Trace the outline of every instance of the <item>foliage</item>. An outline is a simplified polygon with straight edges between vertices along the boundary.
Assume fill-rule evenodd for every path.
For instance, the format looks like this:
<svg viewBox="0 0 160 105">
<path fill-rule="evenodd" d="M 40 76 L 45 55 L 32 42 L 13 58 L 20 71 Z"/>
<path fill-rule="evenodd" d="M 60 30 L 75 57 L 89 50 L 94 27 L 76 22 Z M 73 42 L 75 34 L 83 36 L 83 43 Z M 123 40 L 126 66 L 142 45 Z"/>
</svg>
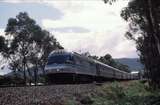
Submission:
<svg viewBox="0 0 160 105">
<path fill-rule="evenodd" d="M 78 96 L 69 100 L 67 105 L 104 105 L 159 105 L 160 99 L 160 90 L 152 90 L 149 86 L 147 82 L 135 81 L 126 81 L 122 82 L 119 82 L 107 83 L 101 86 L 98 86 L 96 91 L 93 91 L 89 94 L 82 93 Z M 84 101 L 85 103 L 81 102 Z"/>
<path fill-rule="evenodd" d="M 106 54 L 106 55 L 99 58 L 99 62 L 100 61 L 113 67 L 117 66 L 116 65 L 116 62 L 113 60 L 111 55 L 110 54 Z"/>
<path fill-rule="evenodd" d="M 17 86 L 24 85 L 25 82 L 23 82 L 25 81 L 20 78 L 16 76 L 14 77 L 9 77 L 1 76 L 0 79 L 0 86 Z"/>
<path fill-rule="evenodd" d="M 97 95 L 92 97 L 94 100 L 94 104 L 92 105 L 159 105 L 159 101 L 158 97 L 160 97 L 159 92 L 160 94 L 160 91 L 158 90 L 154 90 L 154 92 L 148 89 L 146 85 L 139 82 L 134 82 L 127 86 L 128 85 L 123 85 L 117 82 L 116 82 L 114 83 L 113 83 L 109 86 L 106 85 L 100 88 L 101 89 L 103 90 L 102 95 Z"/>
<path fill-rule="evenodd" d="M 66 103 L 66 105 L 76 105 L 76 102 L 73 100 L 68 100 Z"/>
<path fill-rule="evenodd" d="M 63 48 L 57 41 L 54 37 L 54 36 L 49 33 L 48 31 L 41 29 L 41 27 L 40 26 L 36 24 L 35 20 L 31 19 L 26 12 L 21 12 L 15 17 L 17 18 L 10 18 L 8 21 L 7 28 L 6 26 L 5 33 L 5 37 L 2 38 L 0 37 L 1 42 L 3 46 L 1 47 L 0 48 L 2 55 L 10 60 L 10 67 L 15 71 L 20 70 L 18 71 L 23 71 L 24 79 L 25 82 L 27 80 L 26 75 L 26 71 L 28 71 L 28 74 L 31 76 L 29 69 L 34 67 L 35 68 L 34 70 L 35 84 L 37 80 L 37 73 L 39 68 L 42 68 L 40 69 L 44 70 L 45 63 L 47 62 L 47 58 L 49 53 L 53 50 L 58 49 L 63 49 Z"/>
<path fill-rule="evenodd" d="M 105 3 L 107 3 L 111 4 L 116 1 L 118 0 L 104 0 Z"/>
<path fill-rule="evenodd" d="M 159 27 L 160 19 L 159 21 L 160 13 L 159 15 L 160 8 L 159 10 L 160 4 L 160 2 L 156 0 L 133 0 L 129 2 L 128 6 L 123 9 L 121 13 L 121 15 L 123 18 L 125 20 L 130 22 L 129 26 L 130 30 L 126 33 L 126 36 L 127 38 L 135 41 L 137 45 L 137 49 L 139 52 L 140 58 L 142 63 L 144 63 L 146 72 L 146 76 L 150 79 L 150 82 L 151 86 L 156 87 L 160 87 L 160 74 L 159 70 L 160 66 L 160 42 Z"/>
<path fill-rule="evenodd" d="M 130 72 L 129 67 L 127 65 L 121 64 L 121 63 L 114 60 L 110 54 L 105 54 L 107 55 L 101 56 L 99 57 L 95 55 L 91 55 L 89 52 L 85 52 L 85 53 L 80 54 L 96 60 L 101 62 L 110 66 L 118 69 L 123 71 Z"/>
<path fill-rule="evenodd" d="M 145 72 L 146 76 L 149 80 L 150 84 L 153 88 L 160 88 L 160 71 L 159 73 L 160 66 L 159 61 L 160 63 L 160 37 L 159 33 L 160 26 L 159 28 L 160 21 L 159 16 L 160 18 L 160 1 L 156 0 L 130 0 L 127 7 L 124 8 L 121 13 L 121 17 L 125 20 L 129 22 L 129 28 L 128 32 L 126 32 L 125 36 L 129 39 L 135 41 L 137 45 L 137 50 L 138 50 L 141 62 L 145 65 Z M 105 3 L 107 3 L 111 4 L 117 0 L 104 0 Z"/>
</svg>

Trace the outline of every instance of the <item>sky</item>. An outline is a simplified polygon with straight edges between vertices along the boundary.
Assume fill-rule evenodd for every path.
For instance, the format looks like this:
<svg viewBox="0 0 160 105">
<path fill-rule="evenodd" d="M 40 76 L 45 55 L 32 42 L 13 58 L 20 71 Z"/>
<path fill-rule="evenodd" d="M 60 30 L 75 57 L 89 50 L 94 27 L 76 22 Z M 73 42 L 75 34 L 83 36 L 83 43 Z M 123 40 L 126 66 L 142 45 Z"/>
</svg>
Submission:
<svg viewBox="0 0 160 105">
<path fill-rule="evenodd" d="M 92 55 L 103 56 L 108 53 L 112 55 L 113 58 L 125 58 L 123 57 L 133 58 L 138 57 L 136 50 L 135 43 L 125 38 L 124 34 L 128 29 L 128 23 L 123 20 L 120 16 L 121 9 L 128 5 L 126 0 L 120 0 L 112 5 L 106 4 L 101 0 L 44 0 L 0 0 L 0 35 L 3 35 L 7 22 L 10 17 L 14 17 L 20 12 L 27 12 L 31 18 L 33 18 L 42 28 L 47 30 L 53 34 L 54 36 L 66 50 L 70 51 L 74 51 L 79 53 L 88 52 Z"/>
</svg>

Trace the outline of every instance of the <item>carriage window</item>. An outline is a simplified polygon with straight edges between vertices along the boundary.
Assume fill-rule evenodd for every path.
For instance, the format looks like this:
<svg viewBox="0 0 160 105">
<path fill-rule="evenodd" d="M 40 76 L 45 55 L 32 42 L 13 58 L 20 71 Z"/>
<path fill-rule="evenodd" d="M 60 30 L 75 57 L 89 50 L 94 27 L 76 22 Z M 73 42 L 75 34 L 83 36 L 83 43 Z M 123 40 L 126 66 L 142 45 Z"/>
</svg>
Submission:
<svg viewBox="0 0 160 105">
<path fill-rule="evenodd" d="M 53 63 L 57 64 L 70 63 L 74 62 L 73 61 L 73 57 L 70 55 L 54 55 L 48 58 L 48 64 L 55 64 Z"/>
<path fill-rule="evenodd" d="M 79 63 L 80 65 L 82 61 L 81 60 L 81 59 L 75 56 L 74 59 L 75 63 L 79 65 Z"/>
<path fill-rule="evenodd" d="M 95 66 L 94 63 L 90 62 L 89 63 L 89 64 L 91 68 Z"/>
</svg>

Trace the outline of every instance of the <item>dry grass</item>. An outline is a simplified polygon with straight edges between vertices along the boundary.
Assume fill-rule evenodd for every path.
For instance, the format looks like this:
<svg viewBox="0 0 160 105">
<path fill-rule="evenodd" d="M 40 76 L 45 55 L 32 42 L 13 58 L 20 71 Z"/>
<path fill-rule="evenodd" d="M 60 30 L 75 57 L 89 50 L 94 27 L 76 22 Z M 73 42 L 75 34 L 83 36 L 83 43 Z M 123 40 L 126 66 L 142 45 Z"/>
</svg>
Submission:
<svg viewBox="0 0 160 105">
<path fill-rule="evenodd" d="M 63 105 L 69 101 L 67 100 L 71 100 L 75 98 L 75 100 L 79 100 L 77 98 L 79 97 L 80 100 L 81 96 L 81 95 L 85 94 L 89 94 L 95 91 L 96 91 L 96 86 L 93 84 L 85 84 L 81 85 L 58 85 L 46 86 L 28 87 L 16 87 L 0 88 L 0 101 L 1 105 Z"/>
<path fill-rule="evenodd" d="M 0 88 L 0 105 L 153 105 L 149 103 L 155 103 L 160 102 L 159 99 L 159 95 L 157 95 L 147 90 L 146 86 L 142 83 L 138 81 L 123 81 L 119 82 L 108 82 L 102 85 L 89 84 L 69 85 L 56 85 L 46 86 L 26 87 L 16 87 Z M 160 105 L 158 104 L 160 103 L 156 104 L 154 105 Z M 149 99 L 152 98 L 154 99 Z"/>
</svg>

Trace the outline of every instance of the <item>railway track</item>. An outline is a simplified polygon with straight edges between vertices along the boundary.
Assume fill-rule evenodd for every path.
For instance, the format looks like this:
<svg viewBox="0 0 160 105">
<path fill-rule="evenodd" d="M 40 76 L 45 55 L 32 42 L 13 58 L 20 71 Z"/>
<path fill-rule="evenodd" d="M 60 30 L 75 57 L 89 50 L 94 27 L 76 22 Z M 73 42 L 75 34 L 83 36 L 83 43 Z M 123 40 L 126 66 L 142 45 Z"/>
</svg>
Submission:
<svg viewBox="0 0 160 105">
<path fill-rule="evenodd" d="M 106 83 L 107 82 L 100 82 L 102 83 L 94 82 L 92 83 L 70 83 L 66 84 L 68 83 L 63 84 L 59 83 L 55 84 L 51 84 L 41 85 L 11 85 L 13 86 L 5 85 L 0 85 L 0 88 L 4 88 L 13 87 L 39 87 L 52 86 L 60 86 L 73 85 L 73 86 L 76 85 L 98 85 L 96 86 L 101 85 L 102 85 Z"/>
<path fill-rule="evenodd" d="M 24 86 L 14 87 L 12 86 L 8 87 L 4 87 L 0 88 L 0 101 L 1 105 L 67 105 L 64 103 L 68 103 L 65 101 L 71 100 L 75 100 L 78 102 L 79 102 L 87 96 L 94 95 L 99 95 L 103 94 L 103 90 L 102 92 L 103 86 L 101 89 L 101 85 L 107 86 L 109 86 L 114 82 L 107 81 L 109 82 L 99 83 L 95 83 L 97 82 L 85 84 L 59 84 L 49 85 L 31 86 Z M 129 85 L 129 84 L 133 82 L 123 81 L 122 80 L 122 85 L 125 86 Z M 76 103 L 79 105 L 84 105 L 82 104 Z"/>
<path fill-rule="evenodd" d="M 0 88 L 0 101 L 1 105 L 64 105 L 61 103 L 65 103 L 65 101 L 69 100 L 75 97 L 81 98 L 81 95 L 87 94 L 85 95 L 93 93 L 97 91 L 96 86 L 93 84 L 69 84 L 61 85 L 63 84 L 59 84 L 57 85 L 53 85 L 37 86 L 33 86 L 15 87 L 10 87 Z"/>
<path fill-rule="evenodd" d="M 10 85 L 12 86 L 6 85 L 0 85 L 0 88 L 4 88 L 13 87 L 44 87 L 47 86 L 45 87 L 50 86 L 66 86 L 71 85 L 69 86 L 83 85 L 87 85 L 100 86 L 104 84 L 109 84 L 115 82 L 113 81 L 107 81 L 99 82 L 93 81 L 95 82 L 85 83 L 60 83 L 52 84 L 38 85 Z M 117 82 L 123 82 L 124 83 L 129 81 L 133 81 L 134 80 L 129 80 L 123 81 L 125 80 L 121 81 L 120 80 Z"/>
</svg>

